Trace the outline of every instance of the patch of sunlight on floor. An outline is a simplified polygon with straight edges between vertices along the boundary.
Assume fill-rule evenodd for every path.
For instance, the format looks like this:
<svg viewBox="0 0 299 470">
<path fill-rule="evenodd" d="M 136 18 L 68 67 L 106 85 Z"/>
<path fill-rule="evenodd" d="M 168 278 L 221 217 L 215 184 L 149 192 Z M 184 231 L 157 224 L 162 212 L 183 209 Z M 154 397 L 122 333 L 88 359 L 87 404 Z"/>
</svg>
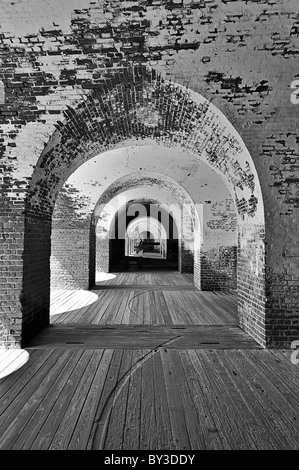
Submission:
<svg viewBox="0 0 299 470">
<path fill-rule="evenodd" d="M 6 350 L 0 350 L 0 379 L 9 375 L 23 366 L 27 362 L 29 358 L 29 354 L 26 350 L 20 349 L 10 349 Z"/>
<path fill-rule="evenodd" d="M 93 292 L 82 290 L 53 290 L 51 293 L 50 317 L 56 315 L 76 310 L 87 306 L 92 304 L 98 300 L 98 295 Z"/>
<path fill-rule="evenodd" d="M 115 274 L 103 272 L 97 272 L 96 275 L 96 282 L 98 282 L 110 280 L 115 278 L 116 276 Z"/>
</svg>

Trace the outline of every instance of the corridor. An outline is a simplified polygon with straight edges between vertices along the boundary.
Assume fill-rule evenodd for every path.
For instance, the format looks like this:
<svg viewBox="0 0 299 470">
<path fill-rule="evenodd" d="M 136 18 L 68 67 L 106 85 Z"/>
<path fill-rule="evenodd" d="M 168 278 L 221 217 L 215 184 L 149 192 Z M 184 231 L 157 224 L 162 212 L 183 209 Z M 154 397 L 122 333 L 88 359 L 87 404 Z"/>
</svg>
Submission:
<svg viewBox="0 0 299 470">
<path fill-rule="evenodd" d="M 0 0 L 0 175 L 0 450 L 146 450 L 167 452 L 224 449 L 299 449 L 299 280 L 298 218 L 299 0 L 136 0 L 132 1 L 86 0 Z"/>
<path fill-rule="evenodd" d="M 235 292 L 209 292 L 200 291 L 193 285 L 193 275 L 172 271 L 141 271 L 119 272 L 112 274 L 106 274 L 107 280 L 99 280 L 92 291 L 74 291 L 60 290 L 52 292 L 50 313 L 52 325 L 42 331 L 27 347 L 34 348 L 69 347 L 114 348 L 142 348 L 149 347 L 153 349 L 160 347 L 187 349 L 192 348 L 203 348 L 209 345 L 219 348 L 259 348 L 258 344 L 238 327 L 237 300 Z"/>
</svg>

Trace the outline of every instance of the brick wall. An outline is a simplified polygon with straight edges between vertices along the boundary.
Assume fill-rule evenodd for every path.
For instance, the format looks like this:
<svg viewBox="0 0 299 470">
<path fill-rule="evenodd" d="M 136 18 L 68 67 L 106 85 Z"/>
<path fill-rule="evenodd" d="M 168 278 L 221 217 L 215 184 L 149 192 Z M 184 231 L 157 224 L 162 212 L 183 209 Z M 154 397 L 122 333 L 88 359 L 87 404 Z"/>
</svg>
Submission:
<svg viewBox="0 0 299 470">
<path fill-rule="evenodd" d="M 2 199 L 2 204 L 6 203 L 6 207 L 2 209 L 2 213 L 0 221 L 1 232 L 0 245 L 0 279 L 1 301 L 1 310 L 0 333 L 1 342 L 10 347 L 20 346 L 22 323 L 22 312 L 19 306 L 19 296 L 21 295 L 23 282 L 23 261 L 24 239 L 24 221 L 22 216 L 20 215 L 18 207 L 9 207 L 8 202 Z"/>
<path fill-rule="evenodd" d="M 201 254 L 201 286 L 202 290 L 235 290 L 237 287 L 237 247 L 233 246 L 229 247 L 225 246 L 226 247 L 217 247 L 217 249 L 212 249 Z"/>
<path fill-rule="evenodd" d="M 200 255 L 201 257 L 201 288 L 204 290 L 235 290 L 237 287 L 237 215 L 234 203 L 231 199 L 226 199 L 222 201 L 211 201 L 207 200 L 204 209 L 204 223 L 203 244 Z"/>
<path fill-rule="evenodd" d="M 268 340 L 265 329 L 265 286 L 264 282 L 265 268 L 265 248 L 262 241 L 265 236 L 264 228 L 256 224 L 255 231 L 249 230 L 245 223 L 239 226 L 238 241 L 238 281 L 237 279 L 240 324 L 243 328 L 250 331 L 252 337 L 259 341 L 266 346 L 268 346 Z"/>
<path fill-rule="evenodd" d="M 51 247 L 50 243 L 51 225 L 50 220 L 42 220 L 32 217 L 26 217 L 25 224 L 25 230 L 23 260 L 23 277 L 22 290 L 20 296 L 20 300 L 22 312 L 22 335 L 21 339 L 23 344 L 48 324 L 49 320 L 50 290 L 50 253 Z"/>
<path fill-rule="evenodd" d="M 241 322 L 262 344 L 287 346 L 298 334 L 298 193 L 298 147 L 297 136 L 298 108 L 290 102 L 290 83 L 298 76 L 298 24 L 299 6 L 297 0 L 234 1 L 212 0 L 118 2 L 77 0 L 74 8 L 70 2 L 64 7 L 58 2 L 36 2 L 21 0 L 17 2 L 2 2 L 1 19 L 0 79 L 4 85 L 4 99 L 0 100 L 0 139 L 1 167 L 4 177 L 1 182 L 1 227 L 2 273 L 10 273 L 2 277 L 1 328 L 1 345 L 19 345 L 21 336 L 28 337 L 48 322 L 50 226 L 55 198 L 69 175 L 87 160 L 130 139 L 141 141 L 147 139 L 170 146 L 182 146 L 205 161 L 220 174 L 235 195 L 241 236 L 238 271 Z M 260 267 L 258 282 L 250 265 L 249 255 L 258 259 L 260 251 L 265 253 L 265 271 Z M 251 298 L 257 283 L 267 295 L 267 306 L 256 306 Z M 197 92 L 216 106 L 198 98 Z M 259 211 L 264 208 L 265 225 Z M 218 107 L 228 120 L 222 117 Z"/>
<path fill-rule="evenodd" d="M 109 264 L 109 238 L 103 239 L 98 239 L 97 237 L 96 244 L 96 254 L 97 252 L 96 261 L 96 271 L 99 272 L 109 272 L 110 267 Z"/>
<path fill-rule="evenodd" d="M 51 258 L 50 262 L 51 270 L 51 289 L 88 289 L 90 284 L 90 236 L 91 232 L 90 228 L 91 215 L 88 210 L 88 199 L 75 188 L 66 185 L 61 192 L 56 203 L 52 219 L 51 252 Z"/>
</svg>

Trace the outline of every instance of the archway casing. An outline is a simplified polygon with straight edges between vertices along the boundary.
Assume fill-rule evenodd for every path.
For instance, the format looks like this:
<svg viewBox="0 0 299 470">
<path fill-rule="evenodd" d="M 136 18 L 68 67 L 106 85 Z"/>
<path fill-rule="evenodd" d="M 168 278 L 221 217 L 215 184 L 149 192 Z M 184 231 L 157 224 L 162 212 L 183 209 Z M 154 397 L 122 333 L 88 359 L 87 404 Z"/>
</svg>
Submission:
<svg viewBox="0 0 299 470">
<path fill-rule="evenodd" d="M 253 161 L 240 136 L 222 113 L 202 96 L 179 85 L 166 80 L 154 70 L 143 66 L 137 66 L 119 71 L 86 95 L 76 108 L 66 109 L 63 122 L 57 121 L 55 131 L 43 151 L 35 167 L 27 192 L 24 208 L 25 213 L 24 254 L 21 264 L 23 273 L 30 273 L 30 283 L 25 279 L 19 295 L 23 302 L 15 300 L 13 308 L 22 325 L 22 342 L 26 342 L 41 327 L 48 322 L 49 288 L 49 243 L 51 232 L 51 217 L 56 197 L 67 178 L 81 165 L 94 156 L 137 139 L 141 145 L 146 139 L 169 146 L 181 146 L 208 164 L 221 176 L 233 195 L 238 212 L 239 242 L 238 280 L 239 312 L 243 328 L 264 346 L 267 342 L 265 325 L 264 234 L 264 214 L 262 196 L 258 178 Z M 16 329 L 16 339 L 20 334 L 20 324 Z M 147 120 L 145 116 L 154 115 L 155 119 Z M 43 245 L 39 242 L 43 236 Z M 256 260 L 252 266 L 252 257 Z"/>
<path fill-rule="evenodd" d="M 100 197 L 95 207 L 92 220 L 94 225 L 99 227 L 102 211 L 111 212 L 107 219 L 111 224 L 111 216 L 115 214 L 121 203 L 124 205 L 128 200 L 138 189 L 145 191 L 147 188 L 147 194 L 153 194 L 151 196 L 153 203 L 160 203 L 164 210 L 170 213 L 174 220 L 178 229 L 179 241 L 179 269 L 181 273 L 194 272 L 198 273 L 196 279 L 200 280 L 200 257 L 197 258 L 197 263 L 194 263 L 194 245 L 200 247 L 202 240 L 202 233 L 200 225 L 201 210 L 201 206 L 196 206 L 188 193 L 182 186 L 172 179 L 164 175 L 152 172 L 144 175 L 139 173 L 132 173 L 114 182 Z M 106 253 L 106 269 L 108 269 L 109 263 L 107 258 L 109 252 L 107 240 L 109 236 L 108 231 L 101 235 L 101 247 L 99 246 L 97 251 L 97 255 Z M 171 194 L 172 198 L 168 200 L 168 205 L 159 200 L 154 200 L 155 194 L 163 188 L 162 192 Z M 106 250 L 103 242 L 106 238 Z M 201 284 L 196 284 L 199 289 Z M 100 265 L 100 261 L 96 264 Z"/>
</svg>

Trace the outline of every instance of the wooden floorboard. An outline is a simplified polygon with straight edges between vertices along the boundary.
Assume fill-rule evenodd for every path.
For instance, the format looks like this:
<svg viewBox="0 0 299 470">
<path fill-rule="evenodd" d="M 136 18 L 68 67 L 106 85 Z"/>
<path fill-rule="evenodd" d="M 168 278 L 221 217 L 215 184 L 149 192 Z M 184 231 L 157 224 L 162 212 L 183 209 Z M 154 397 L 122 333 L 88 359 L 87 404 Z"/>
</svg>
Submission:
<svg viewBox="0 0 299 470">
<path fill-rule="evenodd" d="M 60 421 L 55 434 L 53 432 L 51 441 L 47 447 L 51 450 L 61 450 L 68 447 L 79 422 L 80 421 L 81 413 L 84 408 L 85 402 L 91 387 L 97 367 L 103 356 L 103 350 L 98 350 L 94 351 L 90 350 L 87 357 L 88 361 L 86 368 L 79 372 L 78 376 L 80 380 L 69 403 L 63 416 Z M 82 427 L 84 429 L 83 424 Z"/>
<path fill-rule="evenodd" d="M 52 369 L 53 375 L 53 381 L 50 383 L 46 382 L 45 392 L 42 398 L 40 406 L 31 412 L 31 418 L 29 422 L 27 421 L 22 433 L 14 443 L 11 449 L 36 449 L 40 450 L 47 449 L 56 433 L 63 415 L 68 406 L 76 385 L 81 378 L 91 352 L 89 351 L 81 351 L 75 350 L 73 356 L 67 355 L 67 360 L 64 367 L 57 367 L 56 374 L 54 374 L 54 368 Z M 78 368 L 78 375 L 73 373 L 75 368 Z M 36 423 L 39 424 L 37 428 Z"/>
<path fill-rule="evenodd" d="M 299 366 L 291 363 L 291 351 L 263 349 L 238 326 L 237 313 L 237 298 L 233 292 L 201 292 L 193 288 L 192 276 L 177 273 L 143 272 L 117 273 L 115 278 L 104 282 L 91 291 L 67 291 L 53 292 L 51 296 L 51 325 L 34 338 L 25 348 L 30 358 L 21 366 L 14 351 L 0 351 L 0 371 L 9 373 L 0 379 L 0 450 L 145 450 L 177 451 L 230 449 L 235 450 L 299 450 Z"/>
<path fill-rule="evenodd" d="M 217 358 L 219 362 L 218 369 L 219 373 L 224 377 L 225 384 L 225 388 L 234 400 L 234 405 L 239 413 L 239 420 L 248 436 L 250 433 L 250 446 L 254 445 L 257 450 L 268 450 L 275 449 L 275 443 L 268 431 L 268 427 L 263 424 L 263 420 L 260 418 L 259 413 L 254 396 L 252 395 L 250 382 L 244 380 L 240 380 L 244 373 L 244 371 L 239 372 L 236 362 L 232 360 L 233 354 L 222 354 Z M 259 356 L 262 358 L 264 354 Z"/>
<path fill-rule="evenodd" d="M 109 380 L 105 381 L 98 407 L 96 411 L 91 438 L 89 443 L 90 449 L 97 450 L 105 448 L 105 443 L 107 439 L 107 434 L 109 431 L 110 423 L 110 419 L 114 403 L 117 384 L 121 381 L 123 375 L 121 366 L 122 364 L 123 356 L 129 354 L 121 350 L 114 350 L 109 366 L 108 375 Z"/>
<path fill-rule="evenodd" d="M 166 343 L 168 348 L 175 349 L 205 349 L 209 348 L 220 349 L 260 349 L 261 347 L 247 334 L 243 330 L 236 326 L 226 325 L 204 325 L 200 326 L 196 325 L 162 325 L 158 326 L 148 325 L 135 325 L 131 323 L 130 325 L 61 325 L 51 325 L 45 329 L 26 345 L 26 350 L 37 349 L 46 349 L 50 348 L 61 349 L 134 349 L 147 348 L 154 349 Z"/>
<path fill-rule="evenodd" d="M 188 388 L 188 393 L 193 404 L 192 413 L 193 411 L 193 419 L 199 428 L 195 437 L 198 441 L 198 445 L 192 448 L 198 448 L 204 450 L 210 449 L 211 450 L 223 450 L 225 447 L 220 433 L 215 424 L 215 419 L 212 412 L 207 403 L 204 386 L 202 382 L 202 377 L 199 376 L 192 360 L 192 351 L 186 351 L 182 350 L 180 353 L 184 374 Z"/>
<path fill-rule="evenodd" d="M 251 427 L 252 431 L 251 438 L 255 438 L 255 442 L 259 443 L 259 448 L 269 450 L 273 449 L 294 448 L 292 440 L 288 441 L 281 434 L 275 422 L 275 417 L 262 388 L 256 384 L 254 371 L 248 358 L 244 359 L 238 351 L 232 351 L 230 355 L 223 354 L 224 358 L 228 361 L 233 372 L 233 376 L 235 387 L 251 412 Z M 244 376 L 244 365 L 247 369 L 246 380 L 241 381 L 240 378 Z M 270 369 L 272 365 L 270 360 L 268 363 Z M 273 380 L 269 378 L 269 384 Z M 247 421 L 246 419 L 245 426 Z"/>
<path fill-rule="evenodd" d="M 26 363 L 28 356 L 27 352 L 23 350 L 19 349 L 13 349 L 11 350 L 4 350 L 0 356 L 0 378 L 4 377 L 8 375 L 12 372 L 21 367 Z"/>
<path fill-rule="evenodd" d="M 135 450 L 142 449 L 165 450 L 230 449 L 299 449 L 299 368 L 290 363 L 290 355 L 284 352 L 261 349 L 173 349 L 161 347 L 156 350 L 142 348 L 132 350 L 94 349 L 31 350 L 28 364 L 0 381 L 1 406 L 0 411 L 0 449 L 83 449 Z"/>
<path fill-rule="evenodd" d="M 176 365 L 174 364 L 174 360 L 177 355 L 173 355 L 171 351 L 167 350 L 163 350 L 161 353 L 161 357 L 163 368 L 169 412 L 172 432 L 172 445 L 175 450 L 187 450 L 191 448 L 191 444 L 187 428 L 186 419 L 186 411 L 184 408 L 182 400 L 182 393 L 177 394 L 177 390 L 181 388 L 181 383 L 182 377 L 180 377 L 176 370 Z"/>
<path fill-rule="evenodd" d="M 110 273 L 115 276 L 115 278 L 102 281 L 96 283 L 96 289 L 106 286 L 123 287 L 129 285 L 151 285 L 176 286 L 182 287 L 186 286 L 193 287 L 193 275 L 189 274 L 182 274 L 176 271 L 162 271 L 160 272 L 141 270 L 134 272 L 120 272 Z"/>
<path fill-rule="evenodd" d="M 139 367 L 130 378 L 129 383 L 126 412 L 123 431 L 123 440 L 121 450 L 140 449 L 140 436 L 141 432 L 140 428 L 140 424 L 142 412 L 141 403 L 142 377 L 142 367 Z M 132 350 L 132 364 L 136 364 L 144 354 L 142 350 Z"/>
<path fill-rule="evenodd" d="M 154 354 L 152 359 L 153 365 L 153 380 L 155 385 L 154 390 L 154 395 L 156 415 L 156 421 L 157 433 L 159 440 L 159 444 L 158 448 L 162 448 L 166 450 L 172 449 L 174 445 L 173 439 L 173 435 L 171 427 L 171 421 L 166 388 L 165 377 L 163 370 L 163 366 L 160 353 L 158 354 Z"/>
<path fill-rule="evenodd" d="M 11 401 L 11 397 L 8 398 L 9 404 L 1 414 L 0 435 L 0 448 L 9 446 L 11 448 L 15 441 L 19 436 L 28 421 L 30 421 L 45 394 L 52 386 L 59 373 L 66 365 L 69 355 L 68 351 L 54 351 L 53 355 L 48 359 L 32 378 L 30 382 L 30 387 L 25 389 L 20 389 L 16 399 Z M 71 355 L 77 355 L 79 351 L 72 351 Z M 55 396 L 54 401 L 55 404 Z"/>
<path fill-rule="evenodd" d="M 117 323 L 130 324 L 182 324 L 187 323 L 201 325 L 205 324 L 224 325 L 238 325 L 237 305 L 232 303 L 228 306 L 223 302 L 226 296 L 223 292 L 216 297 L 213 292 L 203 293 L 198 291 L 170 290 L 165 291 L 158 288 L 147 290 L 134 289 L 130 287 L 122 290 L 104 290 L 98 291 L 96 300 L 89 305 L 77 309 L 67 310 L 63 311 L 63 303 L 60 304 L 59 310 L 50 310 L 51 324 L 90 324 L 112 324 Z"/>
<path fill-rule="evenodd" d="M 112 450 L 115 448 L 122 449 L 123 445 L 124 426 L 125 422 L 127 404 L 128 398 L 129 380 L 125 381 L 121 386 L 122 388 L 121 393 L 117 394 L 116 385 L 121 382 L 121 378 L 125 376 L 132 366 L 132 351 L 123 352 L 120 364 L 115 375 L 116 380 L 113 383 L 114 388 L 112 396 L 107 394 L 105 406 L 102 410 L 98 425 L 99 429 L 96 431 L 101 434 L 99 436 L 95 435 L 93 448 L 100 447 L 98 448 L 104 447 L 108 450 Z"/>
<path fill-rule="evenodd" d="M 80 411 L 80 415 L 75 427 L 70 441 L 68 446 L 59 447 L 62 451 L 63 449 L 78 450 L 85 450 L 91 448 L 91 443 L 93 439 L 97 416 L 96 418 L 97 410 L 102 407 L 103 398 L 102 397 L 103 390 L 108 379 L 107 375 L 113 354 L 113 350 L 104 350 L 101 360 L 96 362 L 94 378 L 85 399 L 84 403 Z"/>
</svg>

